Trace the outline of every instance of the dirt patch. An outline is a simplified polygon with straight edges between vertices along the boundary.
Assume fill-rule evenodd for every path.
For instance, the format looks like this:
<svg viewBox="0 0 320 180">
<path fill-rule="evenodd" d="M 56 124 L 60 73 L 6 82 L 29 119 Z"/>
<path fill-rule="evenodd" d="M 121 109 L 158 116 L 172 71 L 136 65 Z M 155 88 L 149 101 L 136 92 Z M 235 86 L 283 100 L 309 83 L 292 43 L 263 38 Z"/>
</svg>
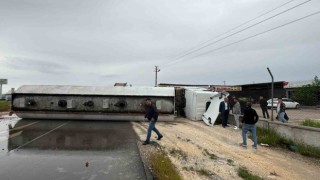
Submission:
<svg viewBox="0 0 320 180">
<path fill-rule="evenodd" d="M 249 140 L 247 148 L 240 147 L 238 143 L 242 142 L 241 130 L 234 130 L 232 125 L 228 128 L 223 128 L 220 126 L 209 127 L 200 121 L 196 122 L 181 118 L 172 123 L 158 122 L 157 127 L 165 137 L 160 141 L 156 141 L 156 136 L 153 132 L 152 137 L 166 153 L 179 171 L 181 175 L 184 179 L 241 179 L 238 175 L 238 171 L 239 167 L 245 167 L 254 174 L 267 179 L 317 179 L 320 175 L 320 161 L 316 159 L 306 157 L 286 150 L 274 148 L 258 146 L 258 150 L 251 148 L 252 141 Z M 135 130 L 141 141 L 145 140 L 146 134 L 147 123 L 133 123 Z M 145 157 L 148 158 L 148 151 L 152 146 L 144 146 L 142 153 L 146 153 Z"/>
</svg>

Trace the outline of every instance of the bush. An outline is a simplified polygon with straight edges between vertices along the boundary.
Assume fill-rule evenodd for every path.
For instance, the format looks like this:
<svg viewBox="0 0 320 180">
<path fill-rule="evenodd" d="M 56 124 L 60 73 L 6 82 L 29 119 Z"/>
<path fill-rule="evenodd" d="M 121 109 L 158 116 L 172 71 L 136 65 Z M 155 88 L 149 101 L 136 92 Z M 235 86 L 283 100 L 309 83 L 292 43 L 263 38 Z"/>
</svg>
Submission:
<svg viewBox="0 0 320 180">
<path fill-rule="evenodd" d="M 299 102 L 303 103 L 304 105 L 308 105 L 312 106 L 316 105 L 320 103 L 320 81 L 317 76 L 315 76 L 313 81 L 312 84 L 305 85 L 301 87 L 297 88 L 296 92 L 294 92 L 294 96 L 293 98 Z"/>
<path fill-rule="evenodd" d="M 244 167 L 240 167 L 238 170 L 238 173 L 239 177 L 240 177 L 246 180 L 259 180 L 264 179 L 256 175 L 254 175 Z"/>
</svg>

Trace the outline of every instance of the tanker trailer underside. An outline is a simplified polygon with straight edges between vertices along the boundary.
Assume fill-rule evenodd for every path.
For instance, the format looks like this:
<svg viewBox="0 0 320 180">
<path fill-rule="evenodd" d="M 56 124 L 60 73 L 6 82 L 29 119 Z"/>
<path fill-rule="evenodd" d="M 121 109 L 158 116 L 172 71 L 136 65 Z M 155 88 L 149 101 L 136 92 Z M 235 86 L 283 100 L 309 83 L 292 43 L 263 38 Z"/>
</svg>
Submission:
<svg viewBox="0 0 320 180">
<path fill-rule="evenodd" d="M 145 100 L 150 97 L 158 109 L 159 115 L 159 121 L 174 120 L 174 104 L 175 98 L 174 88 L 140 87 L 99 87 L 77 86 L 22 86 L 12 95 L 12 110 L 16 113 L 18 117 L 26 119 L 61 119 L 84 120 L 118 120 L 141 121 L 145 112 Z"/>
</svg>

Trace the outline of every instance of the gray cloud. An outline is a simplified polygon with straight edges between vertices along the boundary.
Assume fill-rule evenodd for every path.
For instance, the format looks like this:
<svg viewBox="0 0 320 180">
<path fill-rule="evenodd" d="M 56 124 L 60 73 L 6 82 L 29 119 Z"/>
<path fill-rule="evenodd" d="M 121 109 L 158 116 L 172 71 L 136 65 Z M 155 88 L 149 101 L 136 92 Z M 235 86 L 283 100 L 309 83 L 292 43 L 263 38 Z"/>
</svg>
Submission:
<svg viewBox="0 0 320 180">
<path fill-rule="evenodd" d="M 117 82 L 127 82 L 134 85 L 154 85 L 154 65 L 160 65 L 159 82 L 185 83 L 196 84 L 221 84 L 223 80 L 231 84 L 236 84 L 256 82 L 265 82 L 270 80 L 265 67 L 270 67 L 277 80 L 301 80 L 312 79 L 315 74 L 319 76 L 320 40 L 320 15 L 315 16 L 274 31 L 226 48 L 200 56 L 198 55 L 287 22 L 319 10 L 320 1 L 313 1 L 273 19 L 184 58 L 180 62 L 167 67 L 166 65 L 188 50 L 240 24 L 284 3 L 289 0 L 201 0 L 197 1 L 191 0 L 126 0 L 122 1 L 110 0 L 58 0 L 54 1 L 46 0 L 0 0 L 0 70 L 4 78 L 8 77 L 11 84 L 7 86 L 19 86 L 26 83 L 33 84 L 111 85 Z M 270 16 L 304 1 L 296 0 L 270 14 Z M 264 16 L 247 25 L 248 26 L 269 16 Z M 34 74 L 34 72 L 40 73 L 44 80 Z"/>
<path fill-rule="evenodd" d="M 40 60 L 28 59 L 29 58 L 11 57 L 6 57 L 6 58 L 3 64 L 9 68 L 20 71 L 34 72 L 35 71 L 44 74 L 48 74 L 46 73 L 52 74 L 68 73 L 68 69 L 66 66 L 59 64 L 61 63 L 48 62 Z"/>
</svg>

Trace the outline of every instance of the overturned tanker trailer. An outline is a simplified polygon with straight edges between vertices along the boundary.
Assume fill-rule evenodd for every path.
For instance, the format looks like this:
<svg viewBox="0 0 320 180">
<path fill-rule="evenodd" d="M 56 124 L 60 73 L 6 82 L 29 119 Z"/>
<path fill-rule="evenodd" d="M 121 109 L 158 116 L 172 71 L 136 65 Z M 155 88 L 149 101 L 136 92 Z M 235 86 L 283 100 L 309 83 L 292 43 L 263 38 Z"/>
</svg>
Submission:
<svg viewBox="0 0 320 180">
<path fill-rule="evenodd" d="M 174 120 L 175 104 L 175 89 L 170 87 L 115 87 L 81 86 L 70 86 L 36 85 L 25 85 L 16 90 L 12 95 L 12 110 L 18 117 L 26 119 L 61 119 L 84 120 L 123 120 L 136 121 L 143 120 L 143 116 L 145 112 L 145 100 L 150 97 L 158 109 L 159 115 L 159 121 Z"/>
</svg>

